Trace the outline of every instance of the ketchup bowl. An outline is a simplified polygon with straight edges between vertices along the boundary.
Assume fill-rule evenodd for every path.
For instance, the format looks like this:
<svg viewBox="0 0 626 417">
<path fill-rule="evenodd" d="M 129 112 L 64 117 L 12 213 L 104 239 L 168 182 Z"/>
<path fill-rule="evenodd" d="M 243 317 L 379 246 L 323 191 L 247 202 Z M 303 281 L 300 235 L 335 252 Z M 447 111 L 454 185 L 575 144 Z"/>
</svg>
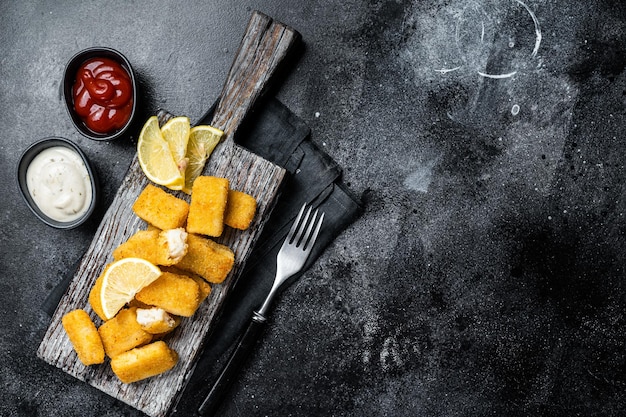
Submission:
<svg viewBox="0 0 626 417">
<path fill-rule="evenodd" d="M 98 197 L 98 183 L 95 173 L 85 155 L 77 145 L 67 139 L 59 137 L 49 137 L 38 141 L 30 145 L 21 155 L 17 168 L 17 177 L 18 187 L 24 200 L 29 208 L 41 221 L 50 226 L 59 229 L 72 229 L 84 223 L 92 214 L 96 208 Z"/>
<path fill-rule="evenodd" d="M 82 51 L 73 56 L 65 67 L 63 82 L 63 95 L 67 110 L 72 121 L 79 132 L 88 138 L 100 141 L 108 141 L 116 139 L 123 135 L 131 125 L 135 115 L 137 106 L 137 86 L 134 72 L 130 63 L 123 54 L 113 49 L 102 47 L 93 47 Z"/>
</svg>

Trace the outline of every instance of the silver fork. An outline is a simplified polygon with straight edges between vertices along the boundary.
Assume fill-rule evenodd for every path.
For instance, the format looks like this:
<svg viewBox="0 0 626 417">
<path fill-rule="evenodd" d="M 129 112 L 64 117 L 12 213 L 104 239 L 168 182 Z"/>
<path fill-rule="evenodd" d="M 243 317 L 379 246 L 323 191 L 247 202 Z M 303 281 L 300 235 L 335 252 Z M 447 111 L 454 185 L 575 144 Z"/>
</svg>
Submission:
<svg viewBox="0 0 626 417">
<path fill-rule="evenodd" d="M 289 278 L 301 271 L 312 250 L 322 225 L 324 213 L 319 214 L 317 209 L 311 217 L 312 207 L 307 208 L 305 203 L 301 209 L 284 242 L 277 256 L 276 275 L 271 289 L 261 307 L 255 311 L 247 328 L 211 390 L 198 409 L 198 413 L 203 416 L 213 415 L 218 408 L 225 393 L 238 374 L 241 367 L 253 348 L 267 320 L 267 313 L 275 296 Z"/>
</svg>

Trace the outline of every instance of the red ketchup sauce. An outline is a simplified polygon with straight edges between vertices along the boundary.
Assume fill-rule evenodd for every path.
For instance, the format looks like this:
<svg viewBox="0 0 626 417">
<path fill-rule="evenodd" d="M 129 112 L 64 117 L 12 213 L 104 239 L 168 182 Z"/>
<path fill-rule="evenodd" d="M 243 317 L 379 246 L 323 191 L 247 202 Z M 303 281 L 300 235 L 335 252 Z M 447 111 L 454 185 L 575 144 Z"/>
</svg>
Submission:
<svg viewBox="0 0 626 417">
<path fill-rule="evenodd" d="M 133 88 L 132 81 L 127 71 L 115 60 L 107 58 L 93 58 L 81 65 L 77 72 L 72 92 L 75 111 L 89 129 L 97 133 L 109 133 L 121 128 L 126 124 L 130 117 L 133 105 Z"/>
</svg>

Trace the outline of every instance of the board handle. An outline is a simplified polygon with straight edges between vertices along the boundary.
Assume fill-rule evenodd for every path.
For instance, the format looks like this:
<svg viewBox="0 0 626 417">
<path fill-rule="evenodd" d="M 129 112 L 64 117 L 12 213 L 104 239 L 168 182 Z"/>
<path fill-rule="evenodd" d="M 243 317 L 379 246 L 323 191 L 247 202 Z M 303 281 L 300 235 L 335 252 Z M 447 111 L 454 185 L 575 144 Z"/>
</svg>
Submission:
<svg viewBox="0 0 626 417">
<path fill-rule="evenodd" d="M 286 58 L 290 50 L 300 38 L 300 34 L 293 29 L 281 23 L 258 11 L 254 11 L 249 21 L 224 85 L 210 125 L 225 131 L 224 140 L 232 143 L 234 134 L 246 115 L 263 92 L 278 67 Z"/>
</svg>

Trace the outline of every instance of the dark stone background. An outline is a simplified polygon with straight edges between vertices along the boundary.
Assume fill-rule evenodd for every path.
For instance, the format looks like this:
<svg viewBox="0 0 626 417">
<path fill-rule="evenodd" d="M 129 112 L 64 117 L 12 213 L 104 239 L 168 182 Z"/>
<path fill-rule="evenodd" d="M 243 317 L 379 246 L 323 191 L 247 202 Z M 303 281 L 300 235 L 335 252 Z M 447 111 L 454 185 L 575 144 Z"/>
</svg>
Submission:
<svg viewBox="0 0 626 417">
<path fill-rule="evenodd" d="M 0 5 L 0 176 L 6 193 L 0 200 L 0 329 L 0 416 L 140 416 L 138 412 L 37 359 L 35 353 L 49 320 L 38 306 L 87 247 L 134 154 L 137 133 L 116 143 L 93 143 L 76 133 L 62 105 L 59 87 L 64 66 L 74 53 L 89 46 L 110 46 L 123 52 L 133 64 L 142 84 L 144 116 L 162 108 L 198 120 L 217 96 L 251 11 L 256 8 L 300 30 L 306 47 L 276 92 L 277 97 L 310 125 L 314 141 L 344 167 L 344 181 L 366 203 L 363 215 L 343 233 L 308 272 L 279 298 L 258 349 L 225 401 L 224 416 L 483 416 L 487 415 L 626 416 L 626 295 L 623 252 L 626 247 L 625 121 L 626 5 L 617 1 L 466 1 L 462 0 L 388 1 L 218 1 L 84 2 L 3 1 Z M 88 224 L 71 231 L 52 230 L 34 218 L 16 192 L 15 169 L 20 152 L 35 140 L 52 134 L 71 138 L 86 152 L 100 175 L 103 191 L 100 210 Z M 537 18 L 541 35 L 540 49 L 532 53 L 538 35 L 530 12 Z M 513 74 L 494 79 L 480 74 Z"/>
</svg>

